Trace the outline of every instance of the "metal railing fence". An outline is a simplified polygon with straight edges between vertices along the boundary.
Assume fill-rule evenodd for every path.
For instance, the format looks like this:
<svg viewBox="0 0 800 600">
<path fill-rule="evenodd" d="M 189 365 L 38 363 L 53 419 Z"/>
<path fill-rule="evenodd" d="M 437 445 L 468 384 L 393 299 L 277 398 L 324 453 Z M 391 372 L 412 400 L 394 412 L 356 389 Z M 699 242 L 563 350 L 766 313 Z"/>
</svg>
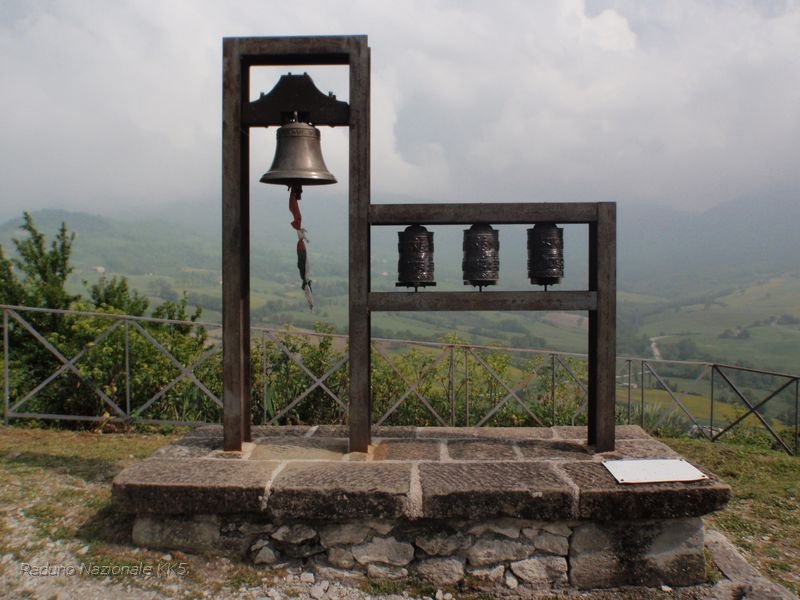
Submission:
<svg viewBox="0 0 800 600">
<path fill-rule="evenodd" d="M 217 323 L 150 318 L 118 314 L 1 305 L 3 337 L 2 367 L 4 420 L 29 419 L 180 425 L 220 421 L 222 406 L 221 328 Z M 557 424 L 585 425 L 587 398 L 585 354 L 470 344 L 455 339 L 442 343 L 373 338 L 372 385 L 374 423 L 378 425 L 495 426 L 547 426 Z M 774 447 L 797 456 L 800 427 L 800 375 L 716 363 L 627 357 L 617 357 L 617 421 L 668 434 L 690 434 L 713 441 L 731 435 L 759 435 Z M 344 423 L 347 416 L 347 337 L 329 332 L 254 327 L 251 373 L 252 418 L 256 424 L 315 423 Z"/>
</svg>

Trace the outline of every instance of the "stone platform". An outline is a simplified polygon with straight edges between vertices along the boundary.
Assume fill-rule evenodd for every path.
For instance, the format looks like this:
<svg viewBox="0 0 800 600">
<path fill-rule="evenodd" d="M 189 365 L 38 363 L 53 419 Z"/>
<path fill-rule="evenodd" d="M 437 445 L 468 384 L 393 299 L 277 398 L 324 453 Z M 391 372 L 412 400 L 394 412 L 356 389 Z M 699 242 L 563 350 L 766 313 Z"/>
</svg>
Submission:
<svg viewBox="0 0 800 600">
<path fill-rule="evenodd" d="M 712 474 L 701 482 L 619 485 L 600 462 L 605 458 L 675 458 L 679 455 L 635 426 L 618 426 L 616 452 L 594 455 L 586 445 L 586 427 L 520 428 L 375 428 L 369 454 L 348 453 L 347 429 L 339 426 L 297 427 L 254 427 L 253 440 L 241 453 L 223 452 L 221 427 L 203 427 L 119 474 L 112 485 L 115 508 L 137 514 L 132 533 L 134 543 L 153 547 L 222 553 L 268 565 L 300 560 L 323 577 L 350 579 L 368 576 L 385 579 L 413 577 L 435 584 L 490 589 L 538 590 L 571 586 L 583 589 L 627 585 L 692 585 L 705 579 L 702 515 L 725 506 L 731 489 Z"/>
</svg>

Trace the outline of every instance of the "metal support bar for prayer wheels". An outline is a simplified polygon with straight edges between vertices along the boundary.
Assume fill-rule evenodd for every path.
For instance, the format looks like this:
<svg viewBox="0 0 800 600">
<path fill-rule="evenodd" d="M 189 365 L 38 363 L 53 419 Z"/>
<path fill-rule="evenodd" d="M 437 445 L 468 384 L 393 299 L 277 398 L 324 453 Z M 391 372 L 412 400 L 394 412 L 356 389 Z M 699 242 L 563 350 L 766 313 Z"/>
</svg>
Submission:
<svg viewBox="0 0 800 600">
<path fill-rule="evenodd" d="M 350 451 L 366 451 L 370 441 L 369 341 L 370 325 L 367 303 L 369 288 L 369 249 L 368 220 L 370 179 L 369 174 L 370 131 L 369 126 L 370 64 L 367 36 L 313 36 L 309 37 L 273 37 L 227 38 L 223 39 L 223 132 L 222 235 L 223 257 L 223 421 L 224 451 L 239 451 L 251 437 L 250 369 L 249 128 L 280 125 L 281 112 L 309 108 L 315 111 L 315 125 L 349 126 L 349 144 L 350 386 Z M 289 90 L 283 87 L 250 103 L 249 71 L 252 66 L 348 65 L 350 74 L 349 104 L 319 96 L 307 82 L 299 81 Z M 297 101 L 307 103 L 305 107 L 281 105 Z"/>
</svg>

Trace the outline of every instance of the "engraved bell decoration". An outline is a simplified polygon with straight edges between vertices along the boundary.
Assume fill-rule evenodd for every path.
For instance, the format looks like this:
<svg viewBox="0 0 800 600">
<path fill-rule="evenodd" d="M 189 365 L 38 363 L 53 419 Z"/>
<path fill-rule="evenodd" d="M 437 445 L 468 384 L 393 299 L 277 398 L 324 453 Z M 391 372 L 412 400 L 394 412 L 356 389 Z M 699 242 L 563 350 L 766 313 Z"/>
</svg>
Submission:
<svg viewBox="0 0 800 600">
<path fill-rule="evenodd" d="M 271 168 L 260 179 L 261 183 L 277 184 L 290 186 L 299 185 L 322 185 L 338 183 L 333 174 L 328 171 L 322 156 L 320 141 L 320 131 L 311 124 L 297 121 L 297 112 L 294 120 L 281 126 L 277 131 L 277 142 L 275 155 Z"/>
<path fill-rule="evenodd" d="M 563 239 L 563 228 L 559 228 L 553 223 L 539 223 L 527 231 L 528 273 L 531 283 L 545 286 L 545 292 L 548 285 L 554 285 L 559 283 L 564 274 Z"/>
<path fill-rule="evenodd" d="M 419 287 L 435 286 L 433 251 L 434 253 L 433 232 L 429 232 L 425 227 L 418 225 L 413 225 L 398 233 L 398 276 L 397 287 L 413 287 L 416 292 Z"/>
<path fill-rule="evenodd" d="M 462 268 L 464 284 L 478 287 L 480 292 L 484 286 L 495 285 L 499 278 L 499 232 L 488 224 L 482 223 L 473 225 L 463 232 L 463 253 Z"/>
</svg>

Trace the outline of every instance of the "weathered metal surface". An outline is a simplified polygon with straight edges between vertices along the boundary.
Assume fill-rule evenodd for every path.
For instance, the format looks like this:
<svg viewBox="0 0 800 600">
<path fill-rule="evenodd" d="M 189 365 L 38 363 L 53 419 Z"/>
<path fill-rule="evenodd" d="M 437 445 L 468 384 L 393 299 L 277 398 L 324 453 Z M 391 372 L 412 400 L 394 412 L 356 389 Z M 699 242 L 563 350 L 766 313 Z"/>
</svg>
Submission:
<svg viewBox="0 0 800 600">
<path fill-rule="evenodd" d="M 277 144 L 273 162 L 269 170 L 259 180 L 263 183 L 291 186 L 324 185 L 337 183 L 335 176 L 328 170 L 322 155 L 320 139 L 320 132 L 316 127 L 304 122 L 289 122 L 280 127 L 276 132 Z"/>
<path fill-rule="evenodd" d="M 366 36 L 357 36 L 348 40 L 350 72 L 350 82 L 349 181 L 349 297 L 350 409 L 349 418 L 351 451 L 366 452 L 371 439 L 372 410 L 370 385 L 371 361 L 371 326 L 368 298 L 370 287 L 370 236 L 369 217 L 370 195 L 370 52 Z"/>
<path fill-rule="evenodd" d="M 597 292 L 585 291 L 575 291 L 553 292 L 532 291 L 510 292 L 491 291 L 478 294 L 471 292 L 427 292 L 423 294 L 416 294 L 412 292 L 373 292 L 369 294 L 369 307 L 371 311 L 395 311 L 496 310 L 595 310 L 597 301 Z"/>
<path fill-rule="evenodd" d="M 558 227 L 553 223 L 538 223 L 532 228 L 527 230 L 527 262 L 528 276 L 532 284 L 547 286 L 558 284 L 564 275 L 563 229 Z"/>
<path fill-rule="evenodd" d="M 370 224 L 375 225 L 411 225 L 421 223 L 429 225 L 445 224 L 458 225 L 466 225 L 483 222 L 490 222 L 496 224 L 530 224 L 540 222 L 579 223 L 589 223 L 597 220 L 597 203 L 463 203 L 457 204 L 373 204 L 370 208 Z"/>
<path fill-rule="evenodd" d="M 464 284 L 476 286 L 481 290 L 486 286 L 495 285 L 499 278 L 499 232 L 487 224 L 476 224 L 464 231 L 462 247 L 463 254 L 462 269 Z"/>
<path fill-rule="evenodd" d="M 428 231 L 425 227 L 418 225 L 413 225 L 398 233 L 398 280 L 396 285 L 400 287 L 413 287 L 416 291 L 418 287 L 435 286 L 434 275 L 434 246 L 433 233 Z"/>
<path fill-rule="evenodd" d="M 596 448 L 597 452 L 613 451 L 615 446 L 616 322 L 616 203 L 598 203 L 598 222 L 589 225 L 589 289 L 597 292 L 597 309 L 589 311 L 589 356 L 588 361 L 589 383 L 588 421 L 588 443 Z"/>
<path fill-rule="evenodd" d="M 346 102 L 340 101 L 331 93 L 325 94 L 317 88 L 308 74 L 296 75 L 290 73 L 281 77 L 272 90 L 266 94 L 262 94 L 257 100 L 247 103 L 243 108 L 242 124 L 252 127 L 276 126 L 285 124 L 288 116 L 298 112 L 299 120 L 316 125 L 341 126 L 349 125 L 349 106 Z"/>
</svg>

